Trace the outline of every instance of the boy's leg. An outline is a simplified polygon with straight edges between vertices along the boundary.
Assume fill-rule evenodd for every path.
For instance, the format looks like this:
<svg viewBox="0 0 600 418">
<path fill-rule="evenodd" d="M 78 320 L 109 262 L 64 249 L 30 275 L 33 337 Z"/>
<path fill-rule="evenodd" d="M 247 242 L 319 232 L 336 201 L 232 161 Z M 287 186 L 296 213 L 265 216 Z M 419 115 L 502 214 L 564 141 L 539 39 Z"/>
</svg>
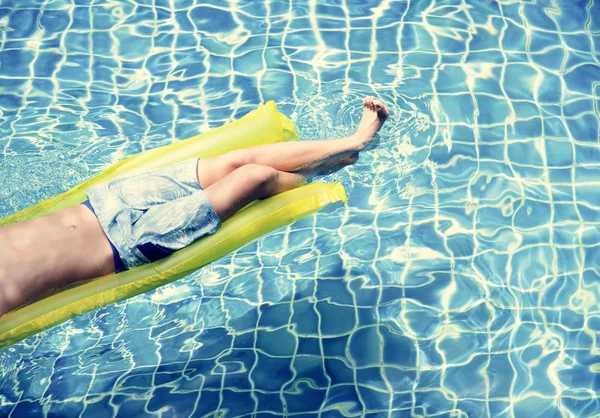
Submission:
<svg viewBox="0 0 600 418">
<path fill-rule="evenodd" d="M 251 202 L 258 199 L 264 199 L 272 196 L 301 186 L 305 183 L 306 178 L 303 174 L 278 171 L 272 167 L 253 164 L 247 164 L 233 171 L 204 190 L 207 197 L 213 208 L 223 222 Z M 349 164 L 353 163 L 354 159 L 348 158 L 328 166 L 331 171 L 336 171 Z"/>
<path fill-rule="evenodd" d="M 279 171 L 271 167 L 253 164 L 249 164 L 241 167 L 228 174 L 221 179 L 204 189 L 206 195 L 213 208 L 223 222 L 251 202 L 258 199 L 263 199 L 302 186 L 307 178 L 299 174 Z"/>
<path fill-rule="evenodd" d="M 368 96 L 363 103 L 363 116 L 355 134 L 347 138 L 317 141 L 305 141 L 278 143 L 253 147 L 234 151 L 217 157 L 202 159 L 198 165 L 197 172 L 198 180 L 203 188 L 207 188 L 238 168 L 248 164 L 256 164 L 271 167 L 279 171 L 290 172 L 296 172 L 301 171 L 303 175 L 318 172 L 321 165 L 330 165 L 332 160 L 348 157 L 356 160 L 356 154 L 367 147 L 390 113 L 381 101 Z"/>
</svg>

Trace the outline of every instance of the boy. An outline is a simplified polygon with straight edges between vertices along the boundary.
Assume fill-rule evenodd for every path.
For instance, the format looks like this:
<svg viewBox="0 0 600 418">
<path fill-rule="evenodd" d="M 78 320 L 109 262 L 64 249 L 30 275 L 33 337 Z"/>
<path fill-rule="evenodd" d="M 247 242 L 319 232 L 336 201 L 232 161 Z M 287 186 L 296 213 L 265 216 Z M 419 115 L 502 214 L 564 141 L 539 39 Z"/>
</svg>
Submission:
<svg viewBox="0 0 600 418">
<path fill-rule="evenodd" d="M 315 176 L 330 173 L 356 162 L 359 153 L 368 146 L 389 115 L 389 111 L 382 102 L 367 96 L 363 102 L 363 116 L 355 133 L 351 137 L 329 140 L 265 145 L 233 151 L 213 158 L 187 160 L 168 167 L 136 175 L 117 178 L 89 188 L 87 200 L 82 204 L 38 218 L 0 228 L 0 315 L 51 289 L 58 289 L 72 283 L 121 271 L 160 259 L 204 236 L 214 233 L 219 225 L 253 200 L 264 199 L 300 186 Z"/>
</svg>

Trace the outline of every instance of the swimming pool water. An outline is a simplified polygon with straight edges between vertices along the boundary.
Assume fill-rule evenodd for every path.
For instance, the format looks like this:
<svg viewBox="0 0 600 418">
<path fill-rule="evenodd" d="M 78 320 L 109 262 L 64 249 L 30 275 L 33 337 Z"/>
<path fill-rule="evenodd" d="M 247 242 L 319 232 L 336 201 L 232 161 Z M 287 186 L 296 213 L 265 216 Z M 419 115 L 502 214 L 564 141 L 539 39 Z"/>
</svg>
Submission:
<svg viewBox="0 0 600 418">
<path fill-rule="evenodd" d="M 398 416 L 577 417 L 600 416 L 600 224 L 598 220 L 600 176 L 599 120 L 600 92 L 600 0 L 484 0 L 196 1 L 4 0 L 0 2 L 0 217 L 67 189 L 126 156 L 180 140 L 238 118 L 266 100 L 273 100 L 296 122 L 304 138 L 315 139 L 348 134 L 359 120 L 361 97 L 374 94 L 389 103 L 393 115 L 382 132 L 380 147 L 363 155 L 357 165 L 324 179 L 342 181 L 349 193 L 349 205 L 332 207 L 257 241 L 176 283 L 75 319 L 0 352 L 0 416 L 315 416 Z"/>
</svg>

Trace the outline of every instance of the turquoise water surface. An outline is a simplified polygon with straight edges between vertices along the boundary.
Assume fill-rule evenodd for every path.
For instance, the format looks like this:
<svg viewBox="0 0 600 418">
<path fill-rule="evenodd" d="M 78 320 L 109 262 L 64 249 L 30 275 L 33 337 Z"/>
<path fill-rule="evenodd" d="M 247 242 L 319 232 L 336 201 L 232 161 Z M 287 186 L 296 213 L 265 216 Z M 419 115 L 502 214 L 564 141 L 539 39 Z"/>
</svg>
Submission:
<svg viewBox="0 0 600 418">
<path fill-rule="evenodd" d="M 363 155 L 357 164 L 322 180 L 343 182 L 350 204 L 333 206 L 263 238 L 171 285 L 79 317 L 0 352 L 0 416 L 20 417 L 47 416 L 402 417 L 600 417 L 600 140 L 600 1 L 552 0 L 327 0 L 200 1 L 0 0 L 0 217 L 68 189 L 127 156 L 192 136 L 236 119 L 269 99 L 296 122 L 304 139 L 318 139 L 350 134 L 360 117 L 362 96 L 375 95 L 389 104 L 393 115 L 381 133 L 380 147 Z"/>
</svg>

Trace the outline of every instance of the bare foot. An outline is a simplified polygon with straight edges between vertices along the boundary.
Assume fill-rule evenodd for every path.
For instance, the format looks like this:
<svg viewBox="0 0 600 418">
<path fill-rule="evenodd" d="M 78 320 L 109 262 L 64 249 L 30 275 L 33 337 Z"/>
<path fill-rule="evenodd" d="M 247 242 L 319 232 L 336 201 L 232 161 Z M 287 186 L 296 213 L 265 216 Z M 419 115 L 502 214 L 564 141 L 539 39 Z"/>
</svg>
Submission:
<svg viewBox="0 0 600 418">
<path fill-rule="evenodd" d="M 363 114 L 356 132 L 350 137 L 336 140 L 340 142 L 340 149 L 335 153 L 325 156 L 321 159 L 308 164 L 296 171 L 309 179 L 315 176 L 329 174 L 339 170 L 344 167 L 355 163 L 358 159 L 359 152 L 365 150 L 368 146 L 376 144 L 373 141 L 376 134 L 389 116 L 389 111 L 383 102 L 372 97 L 368 96 L 363 101 Z"/>
<path fill-rule="evenodd" d="M 355 133 L 352 137 L 356 142 L 358 151 L 364 150 L 368 146 L 370 145 L 379 129 L 382 127 L 389 115 L 389 111 L 383 102 L 371 96 L 366 96 L 363 101 L 363 114 L 358 127 Z"/>
</svg>

